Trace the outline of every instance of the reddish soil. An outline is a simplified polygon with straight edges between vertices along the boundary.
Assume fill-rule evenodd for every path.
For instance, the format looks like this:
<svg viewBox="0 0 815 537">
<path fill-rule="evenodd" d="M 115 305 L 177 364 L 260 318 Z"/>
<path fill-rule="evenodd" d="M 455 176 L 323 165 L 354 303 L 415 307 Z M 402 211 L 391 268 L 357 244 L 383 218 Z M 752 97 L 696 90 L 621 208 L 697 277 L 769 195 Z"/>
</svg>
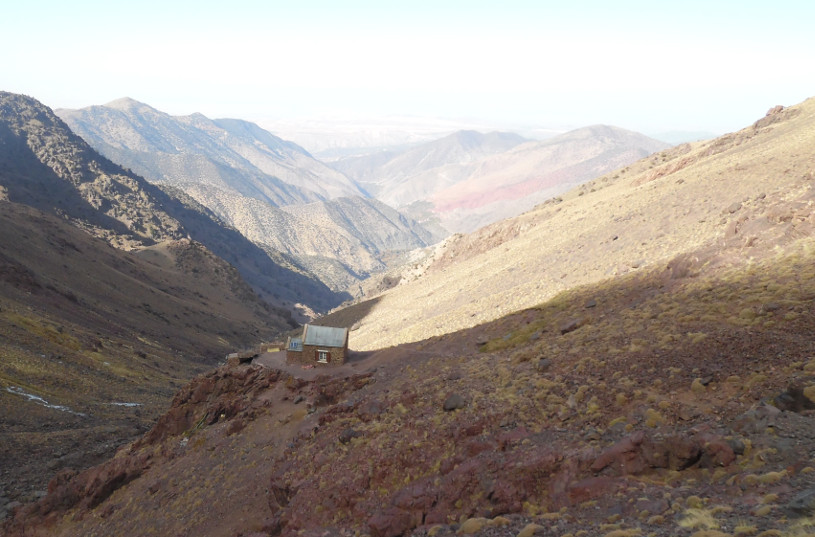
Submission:
<svg viewBox="0 0 815 537">
<path fill-rule="evenodd" d="M 322 369 L 285 366 L 281 354 L 264 355 L 253 365 L 221 368 L 196 379 L 176 396 L 171 408 L 144 437 L 101 466 L 79 473 L 63 472 L 50 483 L 48 495 L 37 503 L 19 508 L 3 529 L 8 536 L 124 534 L 217 536 L 324 535 L 517 535 L 535 523 L 538 535 L 690 535 L 707 527 L 732 536 L 738 525 L 771 535 L 792 534 L 813 515 L 806 496 L 815 488 L 815 401 L 815 342 L 801 335 L 815 331 L 811 258 L 791 256 L 714 283 L 704 277 L 631 277 L 614 286 L 589 288 L 476 328 L 416 343 L 353 356 L 346 366 Z M 754 304 L 753 286 L 764 293 L 745 323 L 747 304 Z M 701 312 L 720 308 L 737 313 L 702 319 Z M 768 295 L 762 277 L 778 286 Z"/>
</svg>

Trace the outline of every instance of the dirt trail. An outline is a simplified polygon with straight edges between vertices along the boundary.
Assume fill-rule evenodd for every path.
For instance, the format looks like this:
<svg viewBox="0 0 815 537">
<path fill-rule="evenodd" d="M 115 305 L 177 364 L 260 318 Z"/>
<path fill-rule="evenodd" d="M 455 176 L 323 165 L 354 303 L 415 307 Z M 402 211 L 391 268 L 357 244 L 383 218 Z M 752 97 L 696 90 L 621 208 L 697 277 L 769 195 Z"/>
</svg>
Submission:
<svg viewBox="0 0 815 537">
<path fill-rule="evenodd" d="M 265 353 L 254 359 L 252 363 L 259 364 L 265 367 L 281 370 L 297 378 L 308 380 L 312 380 L 321 375 L 327 375 L 333 377 L 366 372 L 377 366 L 380 360 L 375 359 L 376 352 L 351 352 L 347 362 L 339 366 L 306 366 L 299 364 L 286 364 L 286 351 L 278 351 L 280 352 Z"/>
</svg>

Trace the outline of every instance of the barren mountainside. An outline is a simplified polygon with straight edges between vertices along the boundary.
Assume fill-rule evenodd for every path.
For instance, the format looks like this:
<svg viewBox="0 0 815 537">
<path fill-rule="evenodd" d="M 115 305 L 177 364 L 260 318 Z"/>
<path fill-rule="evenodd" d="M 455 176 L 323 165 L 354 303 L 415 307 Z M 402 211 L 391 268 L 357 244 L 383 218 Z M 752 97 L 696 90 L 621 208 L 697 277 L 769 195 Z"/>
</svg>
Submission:
<svg viewBox="0 0 815 537">
<path fill-rule="evenodd" d="M 291 318 L 261 302 L 235 269 L 197 243 L 188 239 L 170 240 L 137 251 L 123 252 L 54 216 L 17 203 L 0 200 L 0 420 L 0 513 L 7 501 L 28 501 L 44 489 L 52 473 L 65 467 L 85 468 L 111 457 L 117 447 L 145 431 L 166 407 L 174 390 L 196 374 L 217 364 L 227 352 L 270 338 L 294 325 Z"/>
<path fill-rule="evenodd" d="M 204 368 L 213 366 L 227 351 L 274 337 L 296 325 L 290 312 L 261 299 L 235 266 L 243 269 L 261 290 L 286 292 L 283 284 L 309 280 L 274 263 L 265 253 L 194 205 L 186 205 L 95 153 L 44 106 L 29 97 L 0 93 L 0 362 L 0 405 L 2 417 L 0 499 L 26 500 L 45 486 L 47 472 L 68 466 L 82 468 L 104 459 L 150 424 L 176 387 Z M 307 283 L 292 298 L 310 296 Z M 212 251 L 234 260 L 234 267 Z"/>
<path fill-rule="evenodd" d="M 629 164 L 655 152 L 668 148 L 667 144 L 628 130 L 602 125 L 596 125 L 568 132 L 543 141 L 529 142 L 481 160 L 467 177 L 453 185 L 437 190 L 427 198 L 444 226 L 451 231 L 468 232 L 496 221 L 517 215 L 582 183 Z"/>
<path fill-rule="evenodd" d="M 32 98 L 0 92 L 0 164 L 3 168 L 2 182 L 9 200 L 58 214 L 118 247 L 135 248 L 165 240 L 191 237 L 237 268 L 254 289 L 271 302 L 292 309 L 297 302 L 317 311 L 324 311 L 342 302 L 346 296 L 334 293 L 312 275 L 295 266 L 279 264 L 274 254 L 266 252 L 234 230 L 225 226 L 206 208 L 183 196 L 170 196 L 162 190 L 97 153 L 75 134 L 49 109 Z"/>
<path fill-rule="evenodd" d="M 390 256 L 434 243 L 441 238 L 406 216 L 376 200 L 362 197 L 341 198 L 301 205 L 292 205 L 278 208 L 256 199 L 210 188 L 189 184 L 184 192 L 204 203 L 225 222 L 258 246 L 285 254 L 336 292 L 344 292 L 361 280 L 388 267 L 387 260 Z"/>
<path fill-rule="evenodd" d="M 608 126 L 592 126 L 562 134 L 542 141 L 530 141 L 511 133 L 460 131 L 444 138 L 400 152 L 379 153 L 364 157 L 342 159 L 331 164 L 356 180 L 369 192 L 392 206 L 402 208 L 421 222 L 436 222 L 451 232 L 468 232 L 498 220 L 516 215 L 583 182 L 635 161 L 651 153 L 666 148 L 667 144 L 630 131 Z"/>
<path fill-rule="evenodd" d="M 351 334 L 352 347 L 374 333 L 375 351 L 351 353 L 348 363 L 337 367 L 287 365 L 281 353 L 264 354 L 249 365 L 232 364 L 204 373 L 178 392 L 170 408 L 145 435 L 96 468 L 58 473 L 39 502 L 19 507 L 3 528 L 10 537 L 144 534 L 218 536 L 369 535 L 373 537 L 534 536 L 807 537 L 815 524 L 815 343 L 809 336 L 815 328 L 815 221 L 813 215 L 815 164 L 811 155 L 815 101 L 773 112 L 750 128 L 719 139 L 658 154 L 580 188 L 521 217 L 473 235 L 452 237 L 420 279 L 323 320 L 330 324 L 363 321 Z M 561 287 L 529 306 L 481 323 L 470 311 L 445 310 L 459 325 L 446 325 L 438 336 L 421 335 L 413 342 L 387 348 L 383 336 L 415 333 L 419 303 L 431 323 L 455 293 L 461 306 L 500 283 L 517 292 L 514 303 L 493 296 L 492 309 L 517 307 L 535 289 L 544 294 L 553 280 Z M 591 280 L 597 265 L 610 268 L 609 274 Z M 480 260 L 480 273 L 465 271 Z"/>
<path fill-rule="evenodd" d="M 335 161 L 330 164 L 355 180 L 372 195 L 394 207 L 403 207 L 413 202 L 427 198 L 429 194 L 465 178 L 472 164 L 489 155 L 504 152 L 527 140 L 515 133 L 493 132 L 484 134 L 474 131 L 458 131 L 448 136 L 402 151 L 387 151 L 359 157 L 352 157 Z"/>
<path fill-rule="evenodd" d="M 178 391 L 169 408 L 144 435 L 95 468 L 57 472 L 38 501 L 16 506 L 1 528 L 8 537 L 62 537 L 129 534 L 263 537 L 309 535 L 392 537 L 598 536 L 607 537 L 809 537 L 815 527 L 815 315 L 815 156 L 815 99 L 789 108 L 776 107 L 750 127 L 717 139 L 662 151 L 584 184 L 516 218 L 448 239 L 403 273 L 403 282 L 383 294 L 320 319 L 321 324 L 351 327 L 349 360 L 341 366 L 286 364 L 284 353 L 265 353 L 247 364 L 233 362 L 202 374 Z"/>
<path fill-rule="evenodd" d="M 434 259 L 418 280 L 407 274 L 403 284 L 374 300 L 351 341 L 359 349 L 372 349 L 426 338 L 469 327 L 545 301 L 567 289 L 643 270 L 662 269 L 679 256 L 687 256 L 698 267 L 731 263 L 733 256 L 741 261 L 768 255 L 779 241 L 782 245 L 807 232 L 811 216 L 813 157 L 809 149 L 815 141 L 815 102 L 811 101 L 773 113 L 742 130 L 710 141 L 685 144 L 656 154 L 587 183 L 520 216 L 485 227 L 470 235 L 455 235 L 435 250 Z"/>
<path fill-rule="evenodd" d="M 130 99 L 123 99 L 106 105 L 59 112 L 71 126 L 101 152 L 141 173 L 154 183 L 171 186 L 193 198 L 261 248 L 288 255 L 294 263 L 339 294 L 371 273 L 385 269 L 392 248 L 401 251 L 425 246 L 439 238 L 409 219 L 365 197 L 359 187 L 345 176 L 314 159 L 299 146 L 276 137 L 252 123 L 233 119 L 210 120 L 199 114 L 183 117 L 173 117 Z M 315 211 L 331 217 L 311 219 Z M 344 214 L 351 206 L 356 215 L 350 218 Z"/>
<path fill-rule="evenodd" d="M 230 190 L 277 205 L 315 201 L 336 197 L 362 194 L 358 188 L 344 176 L 312 158 L 306 151 L 295 144 L 280 139 L 251 123 L 233 119 L 211 120 L 200 114 L 177 117 L 161 112 L 143 103 L 126 98 L 101 106 L 94 106 L 78 110 L 60 110 L 56 111 L 73 130 L 104 155 L 155 182 L 181 186 L 188 182 Z"/>
</svg>

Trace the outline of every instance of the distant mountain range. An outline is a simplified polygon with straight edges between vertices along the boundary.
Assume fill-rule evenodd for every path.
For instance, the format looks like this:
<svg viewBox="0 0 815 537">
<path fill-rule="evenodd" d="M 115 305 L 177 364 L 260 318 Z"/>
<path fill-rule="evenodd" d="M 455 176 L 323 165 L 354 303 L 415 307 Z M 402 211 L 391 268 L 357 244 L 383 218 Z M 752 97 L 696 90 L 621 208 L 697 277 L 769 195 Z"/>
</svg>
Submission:
<svg viewBox="0 0 815 537">
<path fill-rule="evenodd" d="M 265 251 L 231 228 L 225 226 L 212 212 L 186 196 L 173 197 L 136 175 L 98 154 L 49 109 L 33 99 L 2 92 L 0 96 L 0 139 L 4 140 L 0 163 L 4 170 L 2 181 L 10 201 L 25 204 L 63 217 L 120 248 L 135 249 L 165 241 L 191 237 L 237 268 L 254 289 L 272 303 L 292 308 L 295 303 L 307 304 L 309 309 L 324 310 L 340 303 L 346 296 L 336 294 L 306 271 L 286 261 L 282 255 Z"/>
<path fill-rule="evenodd" d="M 414 202 L 426 199 L 433 193 L 467 179 L 478 162 L 489 156 L 505 152 L 528 140 L 516 134 L 497 132 L 484 134 L 476 131 L 458 131 L 448 136 L 402 151 L 387 151 L 366 156 L 338 160 L 331 165 L 354 179 L 373 196 L 395 207 L 404 207 Z"/>
<path fill-rule="evenodd" d="M 610 126 L 593 126 L 576 130 L 541 141 L 526 141 L 518 135 L 503 133 L 483 134 L 465 131 L 401 152 L 385 153 L 339 160 L 332 165 L 360 183 L 364 188 L 383 201 L 403 210 L 423 223 L 438 223 L 447 231 L 468 232 L 482 226 L 520 213 L 579 184 L 670 146 L 637 133 Z"/>
<path fill-rule="evenodd" d="M 696 272 L 762 258 L 798 239 L 815 235 L 812 207 L 814 193 L 811 151 L 806 150 L 815 143 L 815 98 L 799 105 L 771 113 L 746 129 L 711 140 L 673 147 L 591 180 L 517 217 L 497 222 L 470 234 L 453 236 L 428 251 L 429 259 L 387 278 L 403 283 L 375 298 L 376 314 L 348 323 L 357 325 L 352 337 L 359 349 L 376 349 L 464 329 L 549 300 L 560 292 L 621 275 L 649 270 Z M 501 157 L 527 150 L 523 144 Z"/>
<path fill-rule="evenodd" d="M 360 187 L 344 175 L 313 158 L 299 146 L 276 137 L 252 123 L 233 119 L 210 120 L 199 114 L 182 117 L 173 117 L 131 99 L 121 99 L 103 106 L 94 106 L 80 110 L 57 110 L 58 114 L 79 134 L 103 154 L 133 169 L 155 184 L 168 185 L 189 195 L 262 248 L 283 253 L 304 270 L 314 274 L 335 291 L 342 291 L 373 273 L 384 269 L 391 250 L 406 251 L 428 245 L 441 237 L 394 210 L 366 196 Z"/>
<path fill-rule="evenodd" d="M 346 177 L 313 158 L 301 147 L 276 137 L 252 123 L 235 119 L 211 120 L 200 114 L 174 117 L 128 97 L 104 105 L 75 110 L 60 109 L 55 112 L 80 136 L 106 157 L 129 168 L 156 184 L 167 184 L 184 189 L 190 183 L 234 192 L 278 206 L 331 199 L 336 197 L 362 195 L 358 187 Z"/>
</svg>

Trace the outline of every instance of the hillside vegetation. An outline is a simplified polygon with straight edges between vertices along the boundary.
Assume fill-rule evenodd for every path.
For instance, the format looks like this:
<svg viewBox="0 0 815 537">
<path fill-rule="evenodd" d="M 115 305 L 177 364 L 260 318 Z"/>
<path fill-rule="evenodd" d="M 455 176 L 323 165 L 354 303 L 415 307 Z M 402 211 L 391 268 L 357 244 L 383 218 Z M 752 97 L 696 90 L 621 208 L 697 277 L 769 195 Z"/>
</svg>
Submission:
<svg viewBox="0 0 815 537">
<path fill-rule="evenodd" d="M 0 200 L 0 418 L 0 499 L 30 501 L 55 471 L 67 467 L 81 469 L 111 457 L 117 447 L 142 433 L 164 411 L 175 390 L 196 374 L 221 362 L 226 353 L 272 338 L 290 323 L 258 298 L 233 267 L 190 240 L 169 241 L 135 253 L 122 252 L 55 217 L 15 203 Z"/>
<path fill-rule="evenodd" d="M 369 535 L 373 537 L 478 535 L 547 536 L 806 537 L 815 529 L 815 348 L 811 335 L 815 329 L 815 255 L 812 142 L 815 100 L 787 109 L 775 109 L 752 127 L 719 139 L 658 154 L 504 224 L 448 241 L 417 280 L 321 320 L 329 324 L 360 323 L 351 337 L 352 346 L 377 350 L 353 353 L 346 365 L 315 370 L 286 365 L 280 355 L 263 355 L 254 364 L 226 366 L 200 376 L 177 393 L 171 407 L 144 436 L 95 469 L 57 474 L 41 501 L 19 508 L 3 528 L 8 536 L 149 535 Z"/>
<path fill-rule="evenodd" d="M 472 234 L 454 236 L 432 251 L 432 258 L 393 277 L 403 283 L 374 300 L 362 319 L 348 314 L 346 324 L 355 328 L 350 345 L 360 350 L 381 348 L 460 330 L 538 304 L 567 289 L 645 270 L 663 271 L 673 262 L 687 265 L 695 272 L 756 261 L 810 233 L 815 162 L 811 149 L 815 143 L 815 101 L 810 100 L 796 106 L 772 112 L 752 126 L 714 140 L 678 146 L 591 181 L 520 216 L 488 226 Z"/>
</svg>

